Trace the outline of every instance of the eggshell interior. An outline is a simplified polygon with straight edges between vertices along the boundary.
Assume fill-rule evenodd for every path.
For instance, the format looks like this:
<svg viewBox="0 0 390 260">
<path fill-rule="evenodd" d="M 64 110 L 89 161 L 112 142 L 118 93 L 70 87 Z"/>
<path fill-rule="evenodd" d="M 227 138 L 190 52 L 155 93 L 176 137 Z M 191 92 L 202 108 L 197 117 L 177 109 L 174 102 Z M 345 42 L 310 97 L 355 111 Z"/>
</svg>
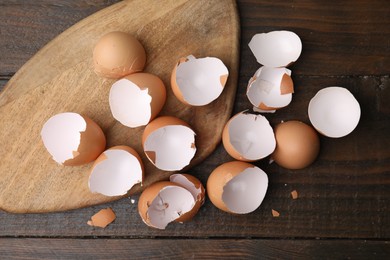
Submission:
<svg viewBox="0 0 390 260">
<path fill-rule="evenodd" d="M 250 102 L 261 111 L 273 110 L 287 106 L 291 102 L 292 98 L 293 88 L 293 83 L 291 77 L 291 71 L 285 68 L 271 68 L 262 66 L 259 70 L 258 69 L 249 82 L 247 89 L 247 96 Z"/>
<path fill-rule="evenodd" d="M 273 130 L 268 121 L 264 116 L 257 114 L 253 114 L 246 112 L 241 112 L 228 121 L 223 131 L 223 144 L 227 152 L 235 159 L 246 161 L 252 161 L 261 159 L 271 154 L 274 150 L 276 146 L 276 143 Z"/>
<path fill-rule="evenodd" d="M 145 153 L 148 158 L 157 168 L 168 171 L 172 171 L 181 170 L 190 163 L 196 152 L 195 141 L 195 132 L 183 121 L 173 117 L 159 117 L 150 123 L 145 129 L 143 136 L 143 146 Z"/>
<path fill-rule="evenodd" d="M 246 214 L 252 212 L 258 208 L 261 204 L 265 196 L 268 186 L 268 179 L 267 175 L 264 171 L 257 167 L 254 167 L 246 169 L 236 176 L 231 179 L 223 188 L 222 200 L 227 207 L 229 211 L 239 214 Z"/>
<path fill-rule="evenodd" d="M 65 165 L 81 165 L 95 160 L 103 151 L 106 144 L 106 140 L 103 132 L 97 124 L 89 118 L 75 113 L 68 112 L 55 115 L 48 120 L 43 126 L 41 132 L 41 137 L 44 145 L 52 157 L 57 163 Z"/>
<path fill-rule="evenodd" d="M 177 98 L 184 103 L 195 106 L 201 106 L 206 105 L 218 98 L 223 91 L 228 75 L 228 70 L 221 60 L 214 57 L 198 58 L 198 59 L 191 55 L 185 59 L 181 59 L 174 69 L 172 75 L 171 82 L 173 91 Z"/>
<path fill-rule="evenodd" d="M 298 35 L 293 32 L 289 31 L 274 31 L 267 33 L 262 33 L 254 35 L 248 45 L 259 63 L 265 66 L 270 67 L 285 67 L 294 62 L 298 59 L 301 53 L 302 49 L 302 43 Z"/>
<path fill-rule="evenodd" d="M 337 138 L 345 136 L 352 132 L 356 127 L 360 119 L 361 112 L 360 105 L 350 91 L 345 88 L 335 86 L 329 87 L 320 90 L 310 101 L 308 109 L 309 118 L 313 126 L 322 134 L 329 137 Z"/>
<path fill-rule="evenodd" d="M 116 119 L 124 125 L 133 128 L 146 125 L 152 119 L 157 116 L 164 104 L 166 99 L 166 90 L 162 81 L 156 76 L 146 73 L 136 73 L 119 80 L 113 84 L 110 91 L 109 100 L 110 108 L 114 118 Z"/>
<path fill-rule="evenodd" d="M 143 178 L 143 166 L 140 157 L 133 148 L 122 146 L 118 146 L 105 151 L 97 160 L 92 169 L 89 179 L 89 187 L 92 192 L 96 192 L 108 196 L 116 196 L 125 195 L 134 185 L 142 182 Z"/>
</svg>

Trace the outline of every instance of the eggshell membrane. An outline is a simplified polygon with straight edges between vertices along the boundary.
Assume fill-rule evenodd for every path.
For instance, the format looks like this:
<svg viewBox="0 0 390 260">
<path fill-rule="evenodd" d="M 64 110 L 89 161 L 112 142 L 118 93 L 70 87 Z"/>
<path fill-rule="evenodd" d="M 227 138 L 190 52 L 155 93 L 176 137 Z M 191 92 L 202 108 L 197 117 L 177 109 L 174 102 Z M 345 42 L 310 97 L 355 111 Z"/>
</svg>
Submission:
<svg viewBox="0 0 390 260">
<path fill-rule="evenodd" d="M 120 196 L 124 195 L 135 185 L 143 182 L 144 174 L 144 167 L 141 158 L 137 152 L 133 148 L 126 146 L 114 146 L 102 153 L 95 162 L 90 172 L 89 183 L 89 187 L 92 192 L 96 192 L 102 194 L 106 196 Z M 133 157 L 125 158 L 123 154 L 115 153 L 117 154 L 110 154 L 112 161 L 118 160 L 118 156 L 122 159 L 121 163 L 116 162 L 115 166 L 110 165 L 111 170 L 103 173 L 101 168 L 99 169 L 99 173 L 97 171 L 97 166 L 99 165 L 102 167 L 101 163 L 104 163 L 105 160 L 109 160 L 107 152 L 115 150 L 126 152 Z M 113 169 L 117 166 L 125 167 L 129 167 L 129 163 L 134 163 L 133 158 L 137 161 L 139 165 L 132 165 L 135 167 L 131 173 L 131 175 L 124 176 L 122 171 L 118 169 Z M 109 192 L 106 188 L 101 188 L 99 183 L 96 182 L 102 182 L 102 179 L 107 179 L 102 186 L 106 186 L 115 184 L 118 187 L 112 188 Z M 93 174 L 101 174 L 100 175 L 104 174 L 105 178 L 101 176 L 93 176 Z M 121 178 L 119 181 L 118 179 L 117 172 L 119 172 Z M 92 188 L 93 183 L 99 187 Z M 132 175 L 137 173 L 137 169 L 140 175 Z M 115 180 L 118 180 L 119 183 L 114 183 Z M 115 192 L 111 192 L 114 188 Z M 123 158 L 127 160 L 123 161 Z"/>
<path fill-rule="evenodd" d="M 171 75 L 171 87 L 174 94 L 178 99 L 178 100 L 187 105 L 198 106 L 207 105 L 219 97 L 223 90 L 229 74 L 227 69 L 223 62 L 217 58 L 213 57 L 200 58 L 196 59 L 194 56 L 190 55 L 188 57 L 179 59 L 174 68 Z M 211 73 L 213 74 L 211 78 L 216 78 L 216 80 L 204 80 L 206 73 Z M 196 79 L 192 78 L 198 74 Z"/>
<path fill-rule="evenodd" d="M 58 114 L 50 118 L 44 125 L 41 132 L 41 137 L 46 148 L 56 162 L 66 166 L 73 166 L 82 165 L 93 161 L 104 151 L 106 143 L 106 138 L 101 128 L 92 120 L 86 116 L 82 116 L 76 113 L 67 112 Z M 68 151 L 68 156 L 71 151 L 73 158 L 66 157 L 60 160 L 54 158 L 58 156 L 58 149 L 65 149 L 67 148 L 65 146 L 73 145 L 77 145 L 72 148 L 77 150 Z M 76 128 L 70 129 L 75 124 L 79 124 L 78 129 Z M 58 145 L 63 145 L 63 147 L 59 148 Z M 51 154 L 53 153 L 57 154 L 57 155 Z"/>
<path fill-rule="evenodd" d="M 164 106 L 166 99 L 166 89 L 161 79 L 153 74 L 145 73 L 136 73 L 127 76 L 114 83 L 110 91 L 110 95 L 109 100 L 111 111 L 114 117 L 124 125 L 130 127 L 137 127 L 145 125 L 155 118 Z"/>
<path fill-rule="evenodd" d="M 317 92 L 315 96 L 310 100 L 308 110 L 309 119 L 316 130 L 327 137 L 338 138 L 348 135 L 356 128 L 359 122 L 361 113 L 360 105 L 353 95 L 348 89 L 335 86 L 324 88 Z"/>
<path fill-rule="evenodd" d="M 238 161 L 231 161 L 223 164 L 217 167 L 210 175 L 207 182 L 208 195 L 212 203 L 218 208 L 226 212 L 238 214 L 244 214 L 252 212 L 260 206 L 265 196 L 268 185 L 268 177 L 261 169 L 249 163 Z M 237 205 L 242 205 L 247 206 L 247 202 L 251 204 L 249 209 L 247 208 L 244 210 Z M 227 204 L 229 204 L 237 209 L 236 210 L 232 210 Z M 242 198 L 243 194 L 246 198 Z"/>
<path fill-rule="evenodd" d="M 109 78 L 117 79 L 136 72 L 142 71 L 146 62 L 146 55 L 145 50 L 140 42 L 133 36 L 127 33 L 118 31 L 114 31 L 106 34 L 99 39 L 93 51 L 93 56 L 95 73 L 99 76 Z"/>
<path fill-rule="evenodd" d="M 271 158 L 279 165 L 288 169 L 301 169 L 310 165 L 318 156 L 320 148 L 320 141 L 317 133 L 311 126 L 299 121 L 289 121 L 278 124 L 275 128 L 276 148 Z"/>
<path fill-rule="evenodd" d="M 194 156 L 196 152 L 195 139 L 195 134 L 190 126 L 184 121 L 180 119 L 170 116 L 163 116 L 157 118 L 148 124 L 145 128 L 142 137 L 142 145 L 144 149 L 146 155 L 149 160 L 158 168 L 165 170 L 180 170 L 189 164 L 191 160 Z M 172 126 L 181 126 L 186 128 L 182 128 L 187 131 L 190 130 L 192 131 L 194 137 L 191 143 L 188 147 L 190 151 L 187 159 L 189 159 L 188 163 L 181 168 L 177 165 L 174 166 L 177 168 L 169 169 L 164 167 L 160 167 L 156 165 L 158 159 L 156 153 L 156 151 L 148 150 L 147 145 L 147 141 L 148 137 L 152 135 L 155 132 L 162 128 L 166 128 L 167 129 Z M 171 154 L 164 154 L 164 156 L 168 156 Z M 187 144 L 183 144 L 184 148 Z M 173 160 L 176 158 L 174 157 L 171 159 Z"/>
<path fill-rule="evenodd" d="M 248 45 L 256 58 L 258 63 L 268 67 L 285 67 L 291 64 L 296 61 L 299 57 L 301 53 L 302 49 L 302 43 L 298 35 L 293 32 L 289 31 L 272 31 L 268 33 L 262 33 L 254 35 Z"/>
<path fill-rule="evenodd" d="M 187 174 L 172 174 L 170 177 L 170 181 L 179 185 L 185 188 L 190 191 L 193 196 L 195 200 L 195 204 L 191 211 L 188 212 L 182 215 L 174 221 L 179 222 L 185 222 L 191 220 L 196 214 L 204 203 L 205 199 L 205 190 L 201 182 L 195 177 L 191 175 Z"/>
<path fill-rule="evenodd" d="M 294 90 L 293 82 L 290 76 L 291 75 L 291 71 L 285 68 L 271 68 L 263 66 L 256 71 L 254 75 L 249 81 L 246 94 L 250 102 L 256 107 L 260 109 L 265 111 L 274 110 L 287 106 L 291 102 L 292 98 L 292 94 Z"/>
<path fill-rule="evenodd" d="M 101 210 L 92 216 L 90 221 L 87 222 L 88 225 L 93 226 L 104 228 L 111 223 L 116 219 L 116 215 L 115 214 L 112 210 L 111 208 L 106 208 Z"/>
<path fill-rule="evenodd" d="M 268 121 L 264 116 L 250 113 L 246 111 L 244 111 L 235 115 L 228 121 L 223 130 L 222 139 L 223 145 L 228 154 L 237 160 L 246 161 L 255 161 L 263 158 L 269 155 L 274 151 L 276 144 L 273 131 Z M 243 148 L 247 153 L 250 152 L 250 157 L 242 151 Z M 257 126 L 257 132 L 253 130 Z M 244 121 L 248 122 L 244 125 Z M 235 129 L 233 133 L 233 128 Z"/>
<path fill-rule="evenodd" d="M 192 195 L 188 190 L 177 184 L 169 181 L 161 181 L 163 182 L 158 182 L 151 185 L 143 191 L 139 199 L 138 204 L 138 210 L 142 220 L 146 224 L 151 227 L 162 229 L 166 228 L 160 225 L 156 225 L 151 221 L 149 210 L 152 205 L 154 201 L 160 194 L 164 189 L 172 187 L 180 188 L 179 190 L 185 194 L 186 194 L 186 198 L 191 205 L 188 210 L 183 212 L 183 215 L 190 211 L 195 205 L 195 201 Z M 179 218 L 179 213 L 176 218 L 169 219 L 166 225 L 178 218 Z M 166 201 L 168 207 L 172 205 L 172 201 Z M 183 196 L 178 196 L 178 199 L 183 199 Z"/>
</svg>

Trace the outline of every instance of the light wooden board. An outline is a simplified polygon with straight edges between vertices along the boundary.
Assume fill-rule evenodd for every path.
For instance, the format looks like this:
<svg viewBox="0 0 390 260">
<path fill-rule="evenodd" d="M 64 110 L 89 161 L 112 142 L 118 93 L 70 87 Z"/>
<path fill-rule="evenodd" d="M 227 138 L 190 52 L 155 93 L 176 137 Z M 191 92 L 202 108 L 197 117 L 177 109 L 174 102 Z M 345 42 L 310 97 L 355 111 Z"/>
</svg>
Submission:
<svg viewBox="0 0 390 260">
<path fill-rule="evenodd" d="M 9 82 L 0 96 L 0 208 L 10 212 L 25 213 L 63 211 L 113 201 L 121 197 L 108 197 L 91 193 L 88 188 L 88 173 L 92 164 L 76 167 L 65 167 L 57 165 L 50 157 L 44 147 L 39 134 L 44 122 L 53 115 L 62 112 L 71 111 L 89 116 L 103 128 L 107 138 L 107 147 L 118 145 L 128 145 L 133 147 L 142 155 L 146 173 L 146 178 L 143 187 L 136 186 L 128 194 L 136 193 L 153 182 L 167 178 L 171 173 L 158 170 L 147 160 L 143 153 L 140 142 L 143 128 L 131 129 L 123 126 L 112 118 L 108 103 L 108 92 L 113 81 L 100 78 L 94 74 L 92 66 L 92 48 L 101 35 L 110 31 L 119 30 L 128 32 L 139 38 L 147 51 L 147 64 L 145 71 L 160 76 L 166 85 L 168 93 L 167 102 L 161 114 L 176 116 L 188 122 L 196 132 L 197 153 L 188 169 L 204 160 L 215 148 L 220 141 L 222 130 L 232 111 L 236 89 L 238 69 L 239 43 L 239 22 L 235 1 L 214 1 L 169 0 L 161 2 L 150 0 L 134 0 L 121 2 L 105 9 L 83 20 L 70 28 L 49 43 L 21 68 Z M 183 105 L 173 96 L 169 82 L 171 72 L 178 58 L 191 54 L 199 57 L 212 56 L 219 57 L 227 65 L 230 75 L 223 93 L 216 101 L 206 106 L 196 108 Z"/>
</svg>

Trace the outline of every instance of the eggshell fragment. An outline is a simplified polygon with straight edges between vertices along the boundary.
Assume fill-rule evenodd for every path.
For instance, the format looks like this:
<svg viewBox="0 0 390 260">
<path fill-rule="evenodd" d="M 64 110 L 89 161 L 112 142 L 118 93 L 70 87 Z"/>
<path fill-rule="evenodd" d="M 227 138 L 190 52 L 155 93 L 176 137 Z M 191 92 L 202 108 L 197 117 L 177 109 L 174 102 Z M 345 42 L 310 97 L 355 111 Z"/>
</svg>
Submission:
<svg viewBox="0 0 390 260">
<path fill-rule="evenodd" d="M 167 171 L 175 171 L 183 169 L 184 167 L 188 165 L 194 156 L 196 151 L 195 140 L 195 133 L 186 122 L 174 117 L 168 116 L 163 116 L 154 120 L 146 126 L 142 138 L 142 142 L 143 148 L 148 159 L 159 169 Z"/>
<path fill-rule="evenodd" d="M 50 118 L 43 126 L 41 133 L 41 137 L 45 147 L 56 162 L 62 165 L 73 166 L 85 164 L 93 161 L 104 151 L 106 143 L 105 135 L 100 127 L 92 120 L 86 116 L 82 116 L 76 113 L 67 112 L 58 114 Z"/>
<path fill-rule="evenodd" d="M 228 121 L 224 128 L 222 139 L 225 150 L 235 159 L 245 161 L 253 161 L 261 159 L 271 154 L 274 150 L 276 146 L 276 143 L 273 130 L 268 121 L 264 116 L 257 114 L 253 114 L 246 111 L 237 114 Z"/>
<path fill-rule="evenodd" d="M 260 206 L 265 196 L 268 186 L 268 178 L 266 173 L 259 168 L 249 163 L 237 161 L 225 163 L 215 169 L 210 175 L 207 182 L 207 188 L 209 197 L 212 203 L 221 210 L 231 213 L 240 214 L 246 214 L 254 211 Z"/>
<path fill-rule="evenodd" d="M 263 66 L 259 69 L 249 81 L 246 94 L 249 100 L 258 110 L 260 112 L 274 111 L 281 108 L 287 106 L 291 102 L 292 98 L 292 94 L 294 90 L 293 82 L 291 78 L 291 71 L 285 68 L 272 68 Z"/>
<path fill-rule="evenodd" d="M 272 213 L 273 217 L 279 217 L 280 215 L 281 214 L 277 211 L 273 209 L 272 208 Z"/>
<path fill-rule="evenodd" d="M 118 196 L 125 195 L 135 184 L 142 183 L 144 168 L 141 159 L 137 152 L 133 149 L 127 146 L 116 146 L 107 150 L 99 156 L 92 168 L 89 179 L 89 187 L 92 192 L 96 192 L 108 196 Z"/>
<path fill-rule="evenodd" d="M 187 174 L 172 174 L 170 177 L 170 181 L 179 185 L 185 188 L 189 191 L 190 191 L 194 198 L 195 202 L 195 204 L 191 211 L 188 212 L 182 215 L 174 221 L 179 222 L 184 222 L 189 220 L 193 218 L 195 214 L 199 211 L 200 207 L 204 204 L 205 198 L 205 190 L 202 184 L 198 179 L 191 175 Z"/>
<path fill-rule="evenodd" d="M 285 67 L 294 62 L 298 59 L 301 53 L 302 49 L 302 43 L 298 35 L 293 32 L 289 31 L 274 31 L 267 33 L 262 33 L 254 35 L 248 45 L 256 58 L 258 63 L 268 67 Z"/>
<path fill-rule="evenodd" d="M 335 86 L 320 89 L 310 101 L 308 109 L 309 119 L 318 132 L 328 137 L 337 138 L 345 136 L 351 133 L 356 127 L 360 119 L 361 111 L 359 103 L 348 89 Z"/>
<path fill-rule="evenodd" d="M 298 198 L 298 192 L 295 190 L 294 189 L 291 193 L 292 200 L 293 198 L 294 200 Z"/>
<path fill-rule="evenodd" d="M 154 75 L 146 73 L 137 73 L 125 77 L 114 83 L 111 88 L 109 98 L 109 103 L 113 117 L 126 126 L 134 128 L 145 125 L 155 118 L 162 108 L 166 100 L 166 89 L 161 79 Z"/>
<path fill-rule="evenodd" d="M 225 85 L 228 77 L 228 70 L 221 60 L 214 57 L 198 58 L 198 59 L 191 55 L 186 58 L 181 58 L 174 68 L 171 77 L 171 84 L 173 92 L 180 101 L 185 104 L 195 106 L 201 106 L 206 105 L 218 98 L 223 91 Z"/>
<path fill-rule="evenodd" d="M 320 141 L 317 132 L 310 126 L 302 122 L 293 120 L 278 124 L 275 128 L 276 148 L 271 157 L 279 165 L 288 169 L 301 169 L 310 165 L 318 156 L 320 148 Z"/>
<path fill-rule="evenodd" d="M 160 229 L 164 229 L 170 222 L 174 221 L 194 208 L 195 200 L 191 192 L 177 184 L 172 182 L 164 181 L 155 183 L 150 186 L 143 191 L 139 199 L 138 208 L 139 213 L 144 223 L 151 227 Z"/>
<path fill-rule="evenodd" d="M 101 210 L 91 217 L 91 220 L 87 222 L 88 225 L 93 226 L 104 228 L 111 223 L 116 219 L 116 215 L 115 214 L 112 210 L 111 208 L 106 208 Z"/>
<path fill-rule="evenodd" d="M 93 51 L 93 57 L 95 73 L 99 76 L 109 78 L 117 79 L 136 72 L 142 71 L 146 62 L 146 54 L 144 49 L 140 42 L 133 36 L 127 33 L 118 31 L 114 31 L 106 34 L 99 39 Z"/>
</svg>

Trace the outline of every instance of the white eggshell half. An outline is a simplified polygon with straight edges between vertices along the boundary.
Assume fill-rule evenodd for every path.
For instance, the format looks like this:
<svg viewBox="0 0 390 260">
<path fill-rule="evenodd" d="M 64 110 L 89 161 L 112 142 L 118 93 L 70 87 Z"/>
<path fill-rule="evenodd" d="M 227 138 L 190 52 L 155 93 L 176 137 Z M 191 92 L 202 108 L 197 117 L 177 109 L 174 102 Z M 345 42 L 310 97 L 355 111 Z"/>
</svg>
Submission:
<svg viewBox="0 0 390 260">
<path fill-rule="evenodd" d="M 109 98 L 109 103 L 113 117 L 124 125 L 133 128 L 145 125 L 150 121 L 151 115 L 151 105 L 152 97 L 148 93 L 148 89 L 142 89 L 131 81 L 127 79 L 120 79 L 113 84 L 110 91 Z"/>
<path fill-rule="evenodd" d="M 182 170 L 184 167 L 188 165 L 194 156 L 196 151 L 195 142 L 195 134 L 193 130 L 188 127 L 181 125 L 168 125 L 159 128 L 151 133 L 147 138 L 144 144 L 144 150 L 150 160 L 154 161 L 154 165 L 161 170 L 170 171 Z M 151 154 L 153 154 L 154 159 L 151 159 Z"/>
<path fill-rule="evenodd" d="M 289 77 L 291 75 L 291 71 L 285 68 L 272 68 L 262 66 L 264 67 L 259 68 L 249 82 L 247 89 L 247 96 L 252 105 L 260 109 L 262 103 L 268 107 L 277 108 L 281 108 L 289 105 L 292 99 L 292 93 L 282 94 L 281 91 L 282 78 L 286 73 Z"/>
<path fill-rule="evenodd" d="M 176 83 L 185 101 L 189 104 L 195 106 L 201 106 L 206 105 L 218 98 L 223 91 L 224 87 L 224 83 L 221 82 L 221 77 L 228 77 L 228 69 L 220 59 L 214 57 L 196 58 L 193 56 L 188 56 L 186 62 L 183 62 L 178 65 L 176 73 Z"/>
<path fill-rule="evenodd" d="M 142 182 L 143 174 L 143 169 L 138 159 L 133 155 L 127 151 L 118 149 L 113 149 L 111 150 L 107 150 L 103 153 L 106 158 L 95 165 L 89 177 L 89 187 L 91 191 L 108 196 L 116 196 L 125 195 L 134 185 Z"/>
<path fill-rule="evenodd" d="M 167 186 L 162 188 L 149 207 L 147 213 L 149 219 L 149 223 L 154 227 L 160 229 L 164 229 L 171 222 L 175 220 L 184 214 L 192 210 L 195 204 L 195 200 L 191 192 L 186 189 L 182 187 L 176 186 Z"/>
<path fill-rule="evenodd" d="M 301 53 L 302 49 L 302 43 L 298 35 L 293 32 L 289 31 L 273 31 L 268 33 L 262 33 L 254 35 L 248 45 L 259 63 L 265 66 L 272 67 L 286 67 L 291 63 L 296 61 L 299 57 Z"/>
<path fill-rule="evenodd" d="M 329 137 L 337 138 L 345 136 L 352 132 L 356 127 L 360 119 L 361 112 L 360 105 L 350 91 L 345 88 L 335 86 L 322 89 L 311 99 L 308 109 L 309 118 L 314 128 L 322 134 Z"/>
<path fill-rule="evenodd" d="M 87 124 L 84 118 L 80 115 L 76 113 L 67 112 L 58 114 L 50 118 L 44 125 L 41 131 L 41 136 L 44 144 L 50 154 L 57 163 L 62 164 L 66 161 L 74 158 L 74 151 L 77 151 L 80 144 L 81 138 L 81 132 L 86 131 Z"/>
<path fill-rule="evenodd" d="M 239 174 L 230 180 L 223 188 L 222 199 L 224 203 L 229 210 L 234 213 L 241 214 L 246 214 L 252 212 L 258 208 L 261 204 L 266 194 L 268 186 L 268 179 L 267 175 L 264 171 L 257 167 L 251 167 L 247 168 Z"/>
</svg>

